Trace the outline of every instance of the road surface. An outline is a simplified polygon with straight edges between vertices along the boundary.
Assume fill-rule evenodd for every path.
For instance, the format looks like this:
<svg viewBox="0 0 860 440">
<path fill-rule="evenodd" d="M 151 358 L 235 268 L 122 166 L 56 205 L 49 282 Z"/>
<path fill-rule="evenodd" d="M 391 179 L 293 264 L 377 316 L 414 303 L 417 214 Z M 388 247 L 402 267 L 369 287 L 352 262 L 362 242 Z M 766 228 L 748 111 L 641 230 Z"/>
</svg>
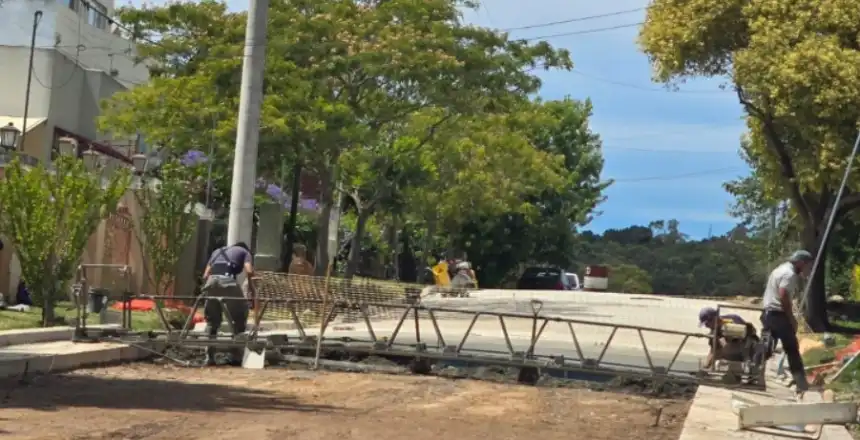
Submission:
<svg viewBox="0 0 860 440">
<path fill-rule="evenodd" d="M 539 307 L 539 316 L 568 319 L 574 322 L 551 322 L 546 325 L 535 347 L 535 354 L 539 356 L 563 356 L 567 359 L 598 358 L 605 349 L 602 364 L 617 364 L 621 369 L 641 369 L 650 366 L 643 345 L 643 339 L 653 366 L 668 367 L 683 342 L 683 347 L 672 365 L 673 371 L 696 371 L 708 351 L 706 331 L 698 327 L 698 312 L 702 307 L 718 305 L 713 301 L 642 295 L 633 295 L 599 292 L 559 291 L 480 290 L 472 293 L 469 298 L 443 298 L 432 295 L 421 300 L 426 307 L 456 310 L 435 313 L 435 323 L 425 311 L 416 319 L 410 315 L 398 329 L 399 320 L 392 318 L 402 313 L 394 310 L 371 321 L 375 337 L 393 339 L 399 344 L 414 344 L 420 340 L 430 346 L 462 346 L 462 354 L 477 354 L 490 350 L 501 356 L 508 356 L 510 352 L 505 336 L 506 332 L 514 352 L 526 352 L 532 335 L 534 320 L 530 317 L 505 317 L 505 333 L 496 315 L 482 315 L 475 323 L 464 343 L 464 338 L 474 316 L 471 312 L 533 314 L 533 306 Z M 327 329 L 327 338 L 345 338 L 368 341 L 372 339 L 363 321 L 354 314 L 352 322 L 338 322 Z M 737 313 L 751 322 L 757 322 L 757 312 L 732 309 L 731 313 Z M 307 334 L 316 335 L 316 329 L 307 328 Z M 614 328 L 613 325 L 632 326 L 637 328 Z M 571 330 L 575 333 L 579 348 L 574 342 Z M 338 321 L 343 320 L 347 314 L 339 314 Z"/>
</svg>

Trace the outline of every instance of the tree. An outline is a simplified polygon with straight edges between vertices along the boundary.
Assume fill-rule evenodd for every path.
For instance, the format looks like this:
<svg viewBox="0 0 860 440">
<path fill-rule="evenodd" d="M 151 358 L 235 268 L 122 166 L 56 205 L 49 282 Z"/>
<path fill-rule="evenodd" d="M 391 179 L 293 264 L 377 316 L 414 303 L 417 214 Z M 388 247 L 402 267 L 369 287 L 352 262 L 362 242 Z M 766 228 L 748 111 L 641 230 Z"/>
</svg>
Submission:
<svg viewBox="0 0 860 440">
<path fill-rule="evenodd" d="M 206 158 L 197 154 L 189 154 L 181 161 L 169 161 L 156 170 L 153 177 L 143 176 L 139 187 L 133 191 L 136 200 L 141 209 L 139 215 L 135 216 L 134 229 L 135 235 L 145 257 L 145 270 L 148 280 L 155 290 L 155 295 L 163 296 L 175 281 L 177 266 L 181 257 L 197 228 L 198 215 L 195 208 L 204 185 L 199 176 L 199 169 L 206 166 Z"/>
<path fill-rule="evenodd" d="M 0 232 L 11 240 L 21 265 L 22 275 L 36 304 L 42 306 L 42 325 L 47 327 L 55 323 L 54 307 L 63 284 L 73 278 L 89 239 L 98 227 L 100 222 L 116 210 L 117 204 L 129 186 L 129 174 L 122 170 L 113 171 L 104 182 L 101 171 L 93 172 L 87 169 L 82 160 L 75 157 L 59 156 L 52 166 L 41 164 L 31 168 L 24 166 L 17 158 L 5 167 L 0 192 Z"/>
<path fill-rule="evenodd" d="M 754 176 L 771 199 L 790 200 L 790 208 L 800 221 L 802 246 L 813 252 L 828 245 L 823 236 L 827 217 L 833 212 L 839 220 L 860 205 L 860 188 L 856 179 L 851 181 L 846 195 L 840 203 L 834 203 L 842 172 L 846 166 L 856 166 L 845 161 L 856 133 L 860 110 L 853 104 L 860 101 L 860 87 L 856 80 L 856 67 L 860 61 L 860 52 L 856 37 L 860 20 L 860 10 L 848 2 L 822 2 L 810 0 L 775 1 L 657 0 L 649 6 L 646 23 L 640 34 L 640 45 L 652 60 L 655 81 L 672 84 L 694 77 L 724 77 L 746 112 L 750 138 L 741 146 L 754 168 Z M 825 271 L 817 271 L 811 285 L 805 313 L 809 326 L 817 332 L 829 329 L 825 307 Z"/>
<path fill-rule="evenodd" d="M 572 67 L 567 51 L 555 51 L 546 43 L 529 44 L 523 41 L 509 41 L 504 33 L 462 24 L 459 7 L 473 4 L 449 0 L 418 2 L 403 0 L 369 1 L 330 0 L 280 2 L 271 4 L 266 67 L 266 87 L 261 128 L 261 158 L 280 155 L 286 148 L 302 147 L 304 165 L 321 179 L 321 212 L 318 227 L 320 235 L 328 235 L 328 217 L 340 179 L 339 158 L 347 151 L 384 144 L 417 111 L 434 107 L 445 110 L 435 124 L 443 124 L 457 115 L 504 111 L 538 89 L 540 81 L 525 68 Z M 104 128 L 123 133 L 142 131 L 156 143 L 180 149 L 209 138 L 204 133 L 216 133 L 224 146 L 235 129 L 229 116 L 212 129 L 208 114 L 234 115 L 243 50 L 242 32 L 243 14 L 228 13 L 222 5 L 208 0 L 198 4 L 182 3 L 151 9 L 124 9 L 119 16 L 128 26 L 160 44 L 141 44 L 140 55 L 156 60 L 156 78 L 151 84 L 114 96 L 107 105 Z M 317 257 L 318 269 L 324 270 L 328 258 L 326 247 L 321 245 Z M 280 162 L 261 160 L 261 165 Z"/>
<path fill-rule="evenodd" d="M 644 270 L 634 265 L 628 264 L 621 264 L 610 267 L 609 291 L 616 292 L 646 294 L 650 294 L 653 292 L 651 284 L 651 276 Z"/>
<path fill-rule="evenodd" d="M 520 133 L 535 152 L 530 160 L 513 159 L 510 154 L 496 147 L 499 158 L 495 167 L 498 174 L 492 174 L 477 183 L 471 191 L 494 200 L 509 200 L 507 205 L 497 206 L 495 210 L 462 210 L 463 194 L 472 194 L 454 184 L 445 193 L 449 197 L 430 206 L 448 206 L 461 224 L 467 224 L 460 234 L 455 234 L 457 244 L 464 249 L 477 268 L 483 286 L 498 283 L 524 262 L 569 266 L 574 260 L 575 230 L 589 222 L 596 208 L 604 199 L 603 192 L 612 182 L 601 180 L 603 159 L 599 137 L 589 129 L 591 102 L 566 99 L 555 101 L 537 101 L 531 104 L 512 121 L 506 139 Z M 531 191 L 510 192 L 504 197 L 497 192 L 505 186 L 498 183 L 508 180 L 517 188 L 515 176 L 521 176 L 520 183 L 541 174 L 550 176 L 554 172 L 558 180 L 551 184 L 524 186 Z M 482 175 L 470 166 L 467 172 L 471 179 Z M 457 231 L 456 224 L 451 224 L 447 229 Z"/>
</svg>

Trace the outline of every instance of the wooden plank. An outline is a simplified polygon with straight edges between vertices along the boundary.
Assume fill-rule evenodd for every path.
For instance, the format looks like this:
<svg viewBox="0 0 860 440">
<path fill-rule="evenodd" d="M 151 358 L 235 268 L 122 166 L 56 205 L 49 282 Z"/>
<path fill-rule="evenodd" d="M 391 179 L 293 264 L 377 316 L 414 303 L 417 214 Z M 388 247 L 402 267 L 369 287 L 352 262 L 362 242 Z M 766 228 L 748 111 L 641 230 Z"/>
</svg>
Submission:
<svg viewBox="0 0 860 440">
<path fill-rule="evenodd" d="M 846 402 L 842 403 L 823 403 L 772 405 L 760 405 L 739 408 L 739 429 L 758 427 L 794 426 L 812 424 L 844 424 L 857 422 L 858 404 L 853 402 Z"/>
</svg>

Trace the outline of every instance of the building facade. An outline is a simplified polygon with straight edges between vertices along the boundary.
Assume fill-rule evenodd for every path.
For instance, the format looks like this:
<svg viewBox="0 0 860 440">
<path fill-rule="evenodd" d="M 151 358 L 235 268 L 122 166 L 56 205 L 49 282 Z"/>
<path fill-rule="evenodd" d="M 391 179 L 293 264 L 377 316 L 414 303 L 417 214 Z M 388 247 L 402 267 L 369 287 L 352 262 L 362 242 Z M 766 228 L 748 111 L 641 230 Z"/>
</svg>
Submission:
<svg viewBox="0 0 860 440">
<path fill-rule="evenodd" d="M 3 67 L 0 71 L 0 125 L 11 123 L 26 133 L 20 152 L 41 160 L 49 160 L 56 146 L 56 139 L 65 136 L 77 139 L 82 148 L 91 148 L 117 161 L 126 162 L 136 151 L 137 139 L 113 139 L 97 130 L 96 122 L 101 102 L 115 93 L 148 81 L 148 69 L 144 64 L 136 63 L 136 48 L 106 16 L 112 16 L 114 7 L 113 0 L 4 0 L 0 9 L 0 57 Z M 33 23 L 38 10 L 42 12 L 36 28 L 30 91 L 28 97 L 27 86 Z M 27 105 L 27 121 L 23 120 Z"/>
<path fill-rule="evenodd" d="M 17 150 L 31 160 L 50 161 L 56 152 L 59 137 L 70 137 L 76 139 L 81 150 L 90 148 L 100 153 L 106 167 L 131 165 L 131 156 L 139 152 L 139 139 L 114 139 L 98 130 L 97 123 L 101 101 L 116 93 L 147 82 L 149 77 L 147 66 L 136 62 L 136 48 L 107 17 L 113 16 L 114 0 L 2 0 L 0 7 L 0 126 L 11 124 L 26 133 Z M 87 262 L 106 262 L 120 264 L 135 264 L 140 258 L 133 253 L 128 223 L 113 218 L 128 217 L 128 213 L 121 212 L 102 225 L 91 239 L 84 257 Z M 20 267 L 10 245 L 0 251 L 0 294 L 14 295 L 20 276 Z M 41 12 L 36 28 L 31 72 L 29 68 L 33 27 L 37 12 Z M 28 93 L 28 71 L 32 80 Z"/>
</svg>

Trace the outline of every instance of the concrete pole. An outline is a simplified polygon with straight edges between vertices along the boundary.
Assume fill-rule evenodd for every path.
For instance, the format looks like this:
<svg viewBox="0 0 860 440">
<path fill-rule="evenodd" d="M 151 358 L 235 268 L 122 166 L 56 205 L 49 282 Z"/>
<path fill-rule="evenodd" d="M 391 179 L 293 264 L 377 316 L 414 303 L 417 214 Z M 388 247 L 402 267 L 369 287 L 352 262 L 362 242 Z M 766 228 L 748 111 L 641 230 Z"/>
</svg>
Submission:
<svg viewBox="0 0 860 440">
<path fill-rule="evenodd" d="M 237 136 L 234 160 L 228 226 L 228 246 L 242 240 L 251 247 L 253 224 L 253 217 L 257 154 L 263 92 L 263 83 L 265 63 L 267 15 L 270 0 L 250 0 L 247 23 L 242 74 Z"/>
</svg>

